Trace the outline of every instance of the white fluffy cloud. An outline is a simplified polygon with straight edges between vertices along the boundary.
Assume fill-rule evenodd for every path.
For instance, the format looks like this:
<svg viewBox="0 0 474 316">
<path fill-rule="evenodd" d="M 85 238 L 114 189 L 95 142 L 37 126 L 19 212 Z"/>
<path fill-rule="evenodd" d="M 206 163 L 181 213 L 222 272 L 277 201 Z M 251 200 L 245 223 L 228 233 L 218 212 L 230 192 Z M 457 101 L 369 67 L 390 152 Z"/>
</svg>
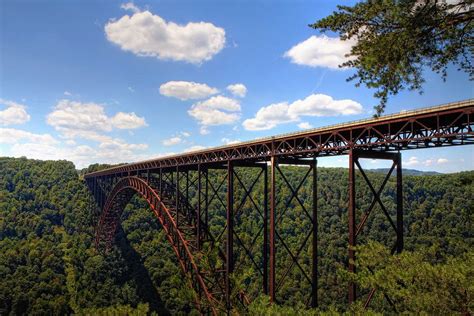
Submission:
<svg viewBox="0 0 474 316">
<path fill-rule="evenodd" d="M 236 83 L 238 84 L 234 84 L 227 86 L 227 90 L 228 90 L 235 96 L 241 97 L 245 97 L 247 92 L 247 89 L 245 85 L 240 83 Z"/>
<path fill-rule="evenodd" d="M 161 94 L 169 97 L 173 97 L 177 98 L 181 100 L 198 99 L 202 99 L 210 96 L 219 92 L 219 90 L 217 89 L 201 83 L 182 81 L 170 81 L 161 85 L 159 90 Z"/>
<path fill-rule="evenodd" d="M 85 145 L 70 147 L 61 147 L 56 145 L 37 143 L 20 143 L 12 146 L 9 152 L 11 156 L 16 157 L 26 156 L 31 159 L 52 160 L 61 160 L 66 159 L 74 162 L 77 168 L 82 168 L 94 162 L 99 162 L 93 160 L 96 156 L 96 151 L 90 147 Z"/>
<path fill-rule="evenodd" d="M 147 146 L 143 144 L 129 144 L 119 141 L 114 143 L 102 144 L 97 148 L 85 145 L 64 146 L 60 144 L 37 143 L 37 142 L 16 143 L 9 149 L 8 156 L 18 157 L 25 156 L 32 159 L 53 160 L 65 160 L 73 161 L 77 168 L 83 168 L 93 163 L 107 163 L 111 164 L 143 160 L 152 158 L 142 152 Z"/>
<path fill-rule="evenodd" d="M 112 127 L 110 123 L 109 118 L 105 113 L 103 106 L 93 103 L 83 103 L 64 99 L 59 101 L 55 107 L 53 112 L 49 113 L 47 117 L 47 123 L 59 130 L 64 129 L 92 130 L 110 131 Z"/>
<path fill-rule="evenodd" d="M 162 142 L 164 146 L 171 146 L 176 145 L 182 142 L 184 140 L 181 137 L 177 136 L 166 139 L 162 141 L 164 142 Z"/>
<path fill-rule="evenodd" d="M 248 130 L 265 130 L 273 128 L 278 124 L 291 122 L 297 120 L 297 117 L 291 116 L 288 111 L 289 110 L 289 106 L 287 102 L 283 102 L 281 103 L 271 104 L 267 106 L 261 108 L 256 114 L 254 118 L 248 119 L 243 122 L 244 128 Z"/>
<path fill-rule="evenodd" d="M 0 125 L 6 126 L 10 125 L 21 124 L 25 123 L 30 120 L 30 115 L 28 114 L 24 105 L 12 101 L 1 99 L 0 97 L 0 105 L 6 106 L 6 109 L 0 111 Z"/>
<path fill-rule="evenodd" d="M 135 129 L 140 127 L 147 126 L 147 125 L 144 118 L 138 116 L 133 112 L 129 113 L 119 112 L 111 118 L 111 125 L 119 129 Z"/>
<path fill-rule="evenodd" d="M 407 161 L 403 161 L 403 165 L 405 166 L 412 167 L 422 167 L 422 166 L 426 167 L 430 167 L 436 165 L 446 164 L 449 160 L 445 158 L 437 158 L 439 159 L 433 158 L 429 158 L 424 160 L 420 160 L 419 158 L 415 156 L 411 156 Z"/>
<path fill-rule="evenodd" d="M 47 123 L 55 128 L 60 134 L 61 138 L 57 139 L 49 134 L 38 134 L 23 130 L 10 128 L 0 128 L 0 144 L 4 144 L 1 154 L 15 157 L 24 156 L 35 159 L 52 160 L 66 159 L 72 161 L 80 168 L 92 163 L 114 163 L 134 161 L 149 158 L 144 152 L 148 148 L 147 144 L 140 143 L 134 144 L 118 138 L 114 138 L 106 134 L 114 128 L 121 129 L 131 129 L 146 125 L 145 121 L 134 113 L 119 112 L 110 117 L 106 115 L 103 106 L 93 103 L 83 103 L 66 100 L 60 100 L 47 118 Z M 75 142 L 77 138 L 94 141 L 99 144 L 91 146 Z"/>
<path fill-rule="evenodd" d="M 273 128 L 279 124 L 291 122 L 299 121 L 301 116 L 326 116 L 347 115 L 358 114 L 362 112 L 362 106 L 357 102 L 349 99 L 335 100 L 329 96 L 321 94 L 312 94 L 304 99 L 295 101 L 290 104 L 286 102 L 278 103 L 263 107 L 257 112 L 254 118 L 248 119 L 243 122 L 244 128 L 248 130 L 267 130 Z"/>
<path fill-rule="evenodd" d="M 105 26 L 105 31 L 107 39 L 111 42 L 118 45 L 122 49 L 133 53 L 139 56 L 149 56 L 164 60 L 184 61 L 190 63 L 199 64 L 210 59 L 224 48 L 225 42 L 225 30 L 210 23 L 204 22 L 191 22 L 185 25 L 180 25 L 170 21 L 166 21 L 158 15 L 155 15 L 148 11 L 141 12 L 137 11 L 132 16 L 126 15 L 117 20 L 110 20 Z M 132 6 L 128 5 L 127 8 L 133 10 Z"/>
<path fill-rule="evenodd" d="M 28 142 L 44 144 L 49 145 L 53 145 L 59 143 L 56 139 L 49 134 L 37 134 L 22 130 L 10 128 L 0 128 L 0 144 L 15 144 L 21 142 L 27 141 Z"/>
<path fill-rule="evenodd" d="M 338 69 L 341 64 L 348 60 L 348 59 L 345 55 L 350 53 L 351 47 L 356 43 L 352 40 L 343 41 L 338 38 L 332 38 L 325 35 L 318 36 L 314 35 L 302 42 L 301 42 L 294 46 L 284 54 L 284 57 L 290 58 L 292 63 L 314 67 L 325 67 L 333 69 Z"/>
<path fill-rule="evenodd" d="M 240 117 L 240 110 L 241 110 L 239 102 L 237 100 L 221 96 L 216 96 L 209 99 L 193 104 L 191 108 L 188 112 L 188 114 L 195 118 L 200 124 L 205 126 L 231 124 L 237 121 Z"/>
<path fill-rule="evenodd" d="M 3 155 L 17 157 L 25 156 L 32 159 L 53 160 L 62 160 L 64 159 L 75 162 L 76 167 L 81 168 L 93 163 L 115 163 L 135 161 L 151 158 L 143 152 L 148 148 L 148 144 L 138 144 L 128 143 L 123 140 L 102 135 L 95 140 L 101 142 L 96 146 L 92 146 L 81 144 L 77 144 L 75 141 L 69 140 L 62 142 L 48 134 L 37 134 L 22 130 L 7 128 L 0 128 L 0 144 L 7 144 L 6 151 L 1 153 Z"/>
<path fill-rule="evenodd" d="M 107 116 L 102 105 L 94 103 L 83 103 L 64 99 L 59 101 L 55 107 L 53 112 L 49 113 L 47 117 L 47 123 L 52 126 L 57 130 L 62 132 L 67 137 L 71 137 L 85 135 L 95 135 L 94 131 L 110 131 L 114 128 L 123 129 L 133 129 L 146 126 L 145 118 L 139 117 L 134 113 L 129 113 L 119 112 L 112 117 Z"/>
<path fill-rule="evenodd" d="M 349 99 L 335 100 L 330 96 L 322 94 L 312 94 L 304 99 L 295 101 L 289 106 L 289 114 L 296 117 L 303 116 L 319 116 L 352 115 L 362 113 L 362 106 L 357 102 Z"/>
</svg>

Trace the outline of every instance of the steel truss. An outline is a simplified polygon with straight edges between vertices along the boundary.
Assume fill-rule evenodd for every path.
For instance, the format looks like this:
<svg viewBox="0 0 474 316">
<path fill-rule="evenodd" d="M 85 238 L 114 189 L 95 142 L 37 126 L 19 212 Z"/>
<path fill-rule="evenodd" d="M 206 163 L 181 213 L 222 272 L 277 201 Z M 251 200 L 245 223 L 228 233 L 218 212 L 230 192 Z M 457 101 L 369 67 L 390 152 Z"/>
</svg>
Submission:
<svg viewBox="0 0 474 316">
<path fill-rule="evenodd" d="M 318 258 L 317 157 L 349 154 L 349 236 L 348 269 L 355 273 L 355 253 L 353 249 L 375 207 L 380 207 L 397 238 L 391 252 L 400 252 L 403 248 L 403 215 L 401 157 L 399 151 L 409 149 L 474 144 L 473 99 L 450 105 L 402 114 L 259 140 L 251 142 L 125 165 L 84 175 L 85 179 L 101 213 L 96 232 L 96 246 L 105 251 L 112 246 L 123 209 L 133 195 L 138 194 L 145 198 L 162 226 L 184 272 L 195 291 L 196 307 L 203 313 L 227 313 L 232 309 L 244 310 L 250 301 L 261 292 L 269 295 L 272 302 L 283 302 L 292 295 L 284 287 L 297 279 L 300 292 L 308 293 L 304 300 L 310 307 L 318 306 Z M 379 188 L 375 187 L 358 161 L 365 158 L 392 160 L 392 167 Z M 356 196 L 356 168 L 374 196 L 370 206 L 357 219 Z M 397 188 L 395 217 L 382 202 L 381 193 L 396 169 Z M 283 237 L 282 222 L 290 222 L 298 233 L 290 243 Z M 290 169 L 280 165 L 294 165 L 306 168 L 302 178 L 296 180 Z M 349 302 L 355 302 L 357 295 L 355 284 L 349 284 Z M 374 297 L 375 289 L 367 294 L 366 307 Z M 298 217 L 289 218 L 287 210 L 293 207 Z M 254 271 L 253 275 L 241 276 L 244 269 Z M 311 254 L 310 260 L 302 261 L 302 253 Z M 247 236 L 246 231 L 258 231 L 255 236 Z M 311 194 L 302 191 L 302 187 L 311 187 Z"/>
<path fill-rule="evenodd" d="M 357 244 L 357 238 L 362 232 L 368 218 L 376 205 L 379 205 L 386 218 L 396 235 L 396 241 L 392 248 L 392 254 L 396 252 L 399 253 L 403 250 L 403 204 L 402 181 L 402 162 L 400 153 L 374 152 L 351 150 L 349 154 L 349 210 L 348 214 L 349 230 L 349 259 L 348 268 L 350 272 L 356 273 L 355 261 L 356 257 L 354 248 Z M 369 178 L 360 163 L 360 159 L 379 159 L 393 161 L 389 170 L 379 188 L 375 189 L 374 185 Z M 372 200 L 368 208 L 364 212 L 359 222 L 357 222 L 356 187 L 356 168 L 359 172 L 369 188 L 373 196 Z M 395 221 L 390 212 L 382 201 L 381 195 L 394 170 L 396 170 L 396 201 Z M 353 303 L 357 298 L 356 285 L 350 282 L 348 295 L 349 303 Z M 375 289 L 372 289 L 368 295 L 365 302 L 365 307 L 368 307 L 375 293 Z M 388 302 L 393 306 L 392 302 L 389 297 L 384 294 Z"/>
<path fill-rule="evenodd" d="M 269 243 L 270 260 L 269 293 L 271 301 L 275 302 L 279 300 L 277 294 L 293 269 L 297 267 L 309 286 L 309 294 L 306 304 L 315 307 L 318 305 L 318 295 L 317 291 L 318 275 L 317 242 L 318 225 L 317 202 L 317 160 L 287 159 L 272 157 L 271 162 L 271 181 L 270 186 L 271 190 L 270 213 L 270 230 Z M 301 208 L 303 215 L 307 221 L 308 231 L 304 232 L 304 238 L 299 240 L 298 248 L 294 252 L 284 239 L 279 231 L 279 226 L 285 217 L 285 214 L 294 199 Z M 280 164 L 292 165 L 307 166 L 307 170 L 303 178 L 296 183 L 296 186 L 292 185 L 286 176 L 284 171 L 280 168 Z M 299 196 L 299 192 L 306 181 L 312 181 L 312 192 L 310 204 L 312 209 L 309 209 Z M 311 237 L 311 261 L 309 269 L 305 269 L 299 261 L 302 252 L 308 244 Z M 277 176 L 281 178 L 285 186 L 292 192 L 287 200 L 276 188 L 276 182 Z M 287 263 L 277 259 L 284 259 L 288 254 L 290 258 L 289 266 L 284 264 Z M 281 269 L 283 272 L 278 280 L 276 273 L 277 269 Z M 277 255 L 277 243 L 281 252 L 286 255 Z"/>
<path fill-rule="evenodd" d="M 158 168 L 182 166 L 195 166 L 200 163 L 225 163 L 230 160 L 237 161 L 268 161 L 272 156 L 287 157 L 318 157 L 348 154 L 351 149 L 382 151 L 395 151 L 413 149 L 474 144 L 474 122 L 472 117 L 474 110 L 474 99 L 416 111 L 409 111 L 394 115 L 390 115 L 376 119 L 371 119 L 321 128 L 298 133 L 288 134 L 259 140 L 183 154 L 124 165 L 88 174 L 87 176 L 98 176 Z"/>
</svg>

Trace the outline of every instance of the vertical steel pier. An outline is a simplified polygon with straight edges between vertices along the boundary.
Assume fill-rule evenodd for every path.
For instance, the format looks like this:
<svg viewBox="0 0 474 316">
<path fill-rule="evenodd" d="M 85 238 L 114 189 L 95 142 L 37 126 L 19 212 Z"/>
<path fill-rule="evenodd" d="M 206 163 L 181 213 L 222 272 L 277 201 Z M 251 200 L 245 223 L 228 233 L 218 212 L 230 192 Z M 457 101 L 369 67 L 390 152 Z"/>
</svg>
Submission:
<svg viewBox="0 0 474 316">
<path fill-rule="evenodd" d="M 403 204 L 401 153 L 364 151 L 352 150 L 349 153 L 349 204 L 348 208 L 349 240 L 349 247 L 348 256 L 349 260 L 348 267 L 349 272 L 355 273 L 356 269 L 355 264 L 356 256 L 354 248 L 357 244 L 357 237 L 360 233 L 373 209 L 378 204 L 382 210 L 394 231 L 396 235 L 396 241 L 392 248 L 392 253 L 396 252 L 399 253 L 403 250 Z M 360 159 L 374 159 L 391 160 L 392 164 L 380 187 L 376 190 L 360 163 Z M 372 202 L 367 210 L 365 210 L 359 222 L 357 224 L 356 213 L 357 209 L 356 200 L 356 168 L 368 186 L 373 196 Z M 396 205 L 395 224 L 389 211 L 381 199 L 381 195 L 395 168 L 396 168 Z M 349 283 L 348 298 L 349 303 L 353 303 L 357 298 L 357 292 L 355 283 Z M 374 288 L 369 294 L 366 300 L 365 306 L 368 306 L 375 292 Z"/>
</svg>

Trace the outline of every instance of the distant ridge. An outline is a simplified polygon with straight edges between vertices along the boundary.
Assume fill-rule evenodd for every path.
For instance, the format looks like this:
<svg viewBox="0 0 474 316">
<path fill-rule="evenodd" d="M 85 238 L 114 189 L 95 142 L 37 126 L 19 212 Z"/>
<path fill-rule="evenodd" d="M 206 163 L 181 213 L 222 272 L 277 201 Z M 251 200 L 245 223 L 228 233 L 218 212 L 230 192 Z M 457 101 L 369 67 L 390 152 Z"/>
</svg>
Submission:
<svg viewBox="0 0 474 316">
<path fill-rule="evenodd" d="M 422 171 L 414 169 L 407 169 L 403 168 L 402 171 L 403 175 L 422 176 L 439 175 L 443 174 L 438 172 L 432 171 Z M 390 169 L 388 168 L 378 168 L 376 169 L 370 169 L 371 172 L 383 173 L 387 174 Z"/>
</svg>

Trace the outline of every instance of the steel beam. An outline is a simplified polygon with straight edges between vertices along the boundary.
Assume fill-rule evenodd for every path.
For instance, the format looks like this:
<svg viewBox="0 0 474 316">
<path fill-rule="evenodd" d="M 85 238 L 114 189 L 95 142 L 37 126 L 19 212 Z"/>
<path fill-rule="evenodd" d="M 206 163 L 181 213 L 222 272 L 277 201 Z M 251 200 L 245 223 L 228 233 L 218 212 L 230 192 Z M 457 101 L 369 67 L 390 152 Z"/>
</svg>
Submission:
<svg viewBox="0 0 474 316">
<path fill-rule="evenodd" d="M 233 247 L 234 227 L 234 214 L 233 210 L 234 198 L 234 172 L 232 162 L 229 161 L 227 167 L 227 204 L 226 221 L 227 225 L 226 256 L 226 264 L 225 287 L 225 291 L 227 311 L 229 312 L 232 306 L 231 301 L 231 274 L 233 273 L 234 265 L 234 251 Z"/>
<path fill-rule="evenodd" d="M 378 203 L 395 232 L 396 236 L 396 243 L 391 252 L 395 252 L 400 253 L 403 248 L 403 201 L 401 153 L 367 151 L 351 150 L 349 156 L 349 252 L 349 262 L 348 266 L 349 272 L 355 273 L 356 271 L 354 263 L 355 259 L 355 253 L 353 249 L 357 243 L 357 237 L 361 232 L 374 206 Z M 376 190 L 359 162 L 360 158 L 365 159 L 380 159 L 392 161 L 392 166 L 378 190 Z M 356 224 L 356 203 L 355 199 L 356 189 L 356 184 L 355 177 L 356 167 L 357 167 L 373 195 L 373 200 L 358 224 Z M 396 167 L 396 225 L 392 220 L 390 214 L 381 199 L 381 195 L 394 169 Z M 349 283 L 349 303 L 353 303 L 357 299 L 356 286 L 354 283 Z M 372 289 L 369 294 L 364 306 L 368 307 L 376 289 Z M 384 294 L 389 303 L 393 305 L 389 297 Z"/>
<path fill-rule="evenodd" d="M 197 230 L 196 228 L 197 238 L 196 236 L 197 242 L 197 246 L 199 252 L 201 249 L 201 238 L 202 240 L 201 233 L 202 230 L 201 225 L 201 215 L 202 195 L 202 179 L 201 164 L 198 164 L 198 187 L 197 189 L 198 199 L 196 225 Z"/>
<path fill-rule="evenodd" d="M 398 253 L 402 252 L 404 245 L 404 238 L 403 215 L 403 196 L 402 173 L 402 160 L 401 155 L 399 152 L 396 159 L 397 168 L 396 172 L 397 172 L 397 225 L 397 251 Z"/>
<path fill-rule="evenodd" d="M 270 302 L 275 302 L 276 284 L 275 274 L 276 264 L 275 260 L 276 258 L 275 237 L 276 209 L 276 170 L 278 162 L 276 157 L 272 155 L 271 160 L 271 174 L 270 187 L 271 191 L 270 200 L 270 227 L 269 242 L 270 264 L 269 287 Z"/>
<path fill-rule="evenodd" d="M 263 200 L 264 205 L 263 212 L 264 212 L 263 217 L 263 275 L 263 291 L 265 295 L 268 295 L 268 168 L 266 163 L 263 168 L 264 172 L 264 202 Z"/>
<path fill-rule="evenodd" d="M 356 237 L 355 239 L 356 227 L 355 215 L 356 210 L 355 187 L 355 163 L 354 150 L 349 151 L 349 208 L 348 213 L 349 235 L 349 258 L 348 269 L 350 273 L 355 273 L 355 253 L 354 248 L 356 245 Z M 355 283 L 351 282 L 349 284 L 348 300 L 350 304 L 354 302 L 356 298 L 356 287 Z"/>
<path fill-rule="evenodd" d="M 179 229 L 179 221 L 180 223 L 179 216 L 179 209 L 180 205 L 179 200 L 180 190 L 179 185 L 180 185 L 179 166 L 176 166 L 176 176 L 175 195 L 175 205 L 176 211 L 176 223 Z"/>
<path fill-rule="evenodd" d="M 312 232 L 313 236 L 312 241 L 312 292 L 311 303 L 312 307 L 318 307 L 318 221 L 317 184 L 317 160 L 318 159 L 314 158 L 313 165 L 311 166 L 312 170 L 313 183 L 312 185 L 313 189 L 312 200 Z"/>
<path fill-rule="evenodd" d="M 463 101 L 423 110 L 418 110 L 344 124 L 340 124 L 303 132 L 288 134 L 247 142 L 178 155 L 124 165 L 88 174 L 85 176 L 101 175 L 163 167 L 170 168 L 179 165 L 183 168 L 195 168 L 198 163 L 215 164 L 222 166 L 228 161 L 262 162 L 274 155 L 284 158 L 300 157 L 329 156 L 348 154 L 351 149 L 384 151 L 421 148 L 428 148 L 438 146 L 450 146 L 474 144 L 474 136 L 472 116 L 474 112 L 474 99 Z"/>
</svg>

